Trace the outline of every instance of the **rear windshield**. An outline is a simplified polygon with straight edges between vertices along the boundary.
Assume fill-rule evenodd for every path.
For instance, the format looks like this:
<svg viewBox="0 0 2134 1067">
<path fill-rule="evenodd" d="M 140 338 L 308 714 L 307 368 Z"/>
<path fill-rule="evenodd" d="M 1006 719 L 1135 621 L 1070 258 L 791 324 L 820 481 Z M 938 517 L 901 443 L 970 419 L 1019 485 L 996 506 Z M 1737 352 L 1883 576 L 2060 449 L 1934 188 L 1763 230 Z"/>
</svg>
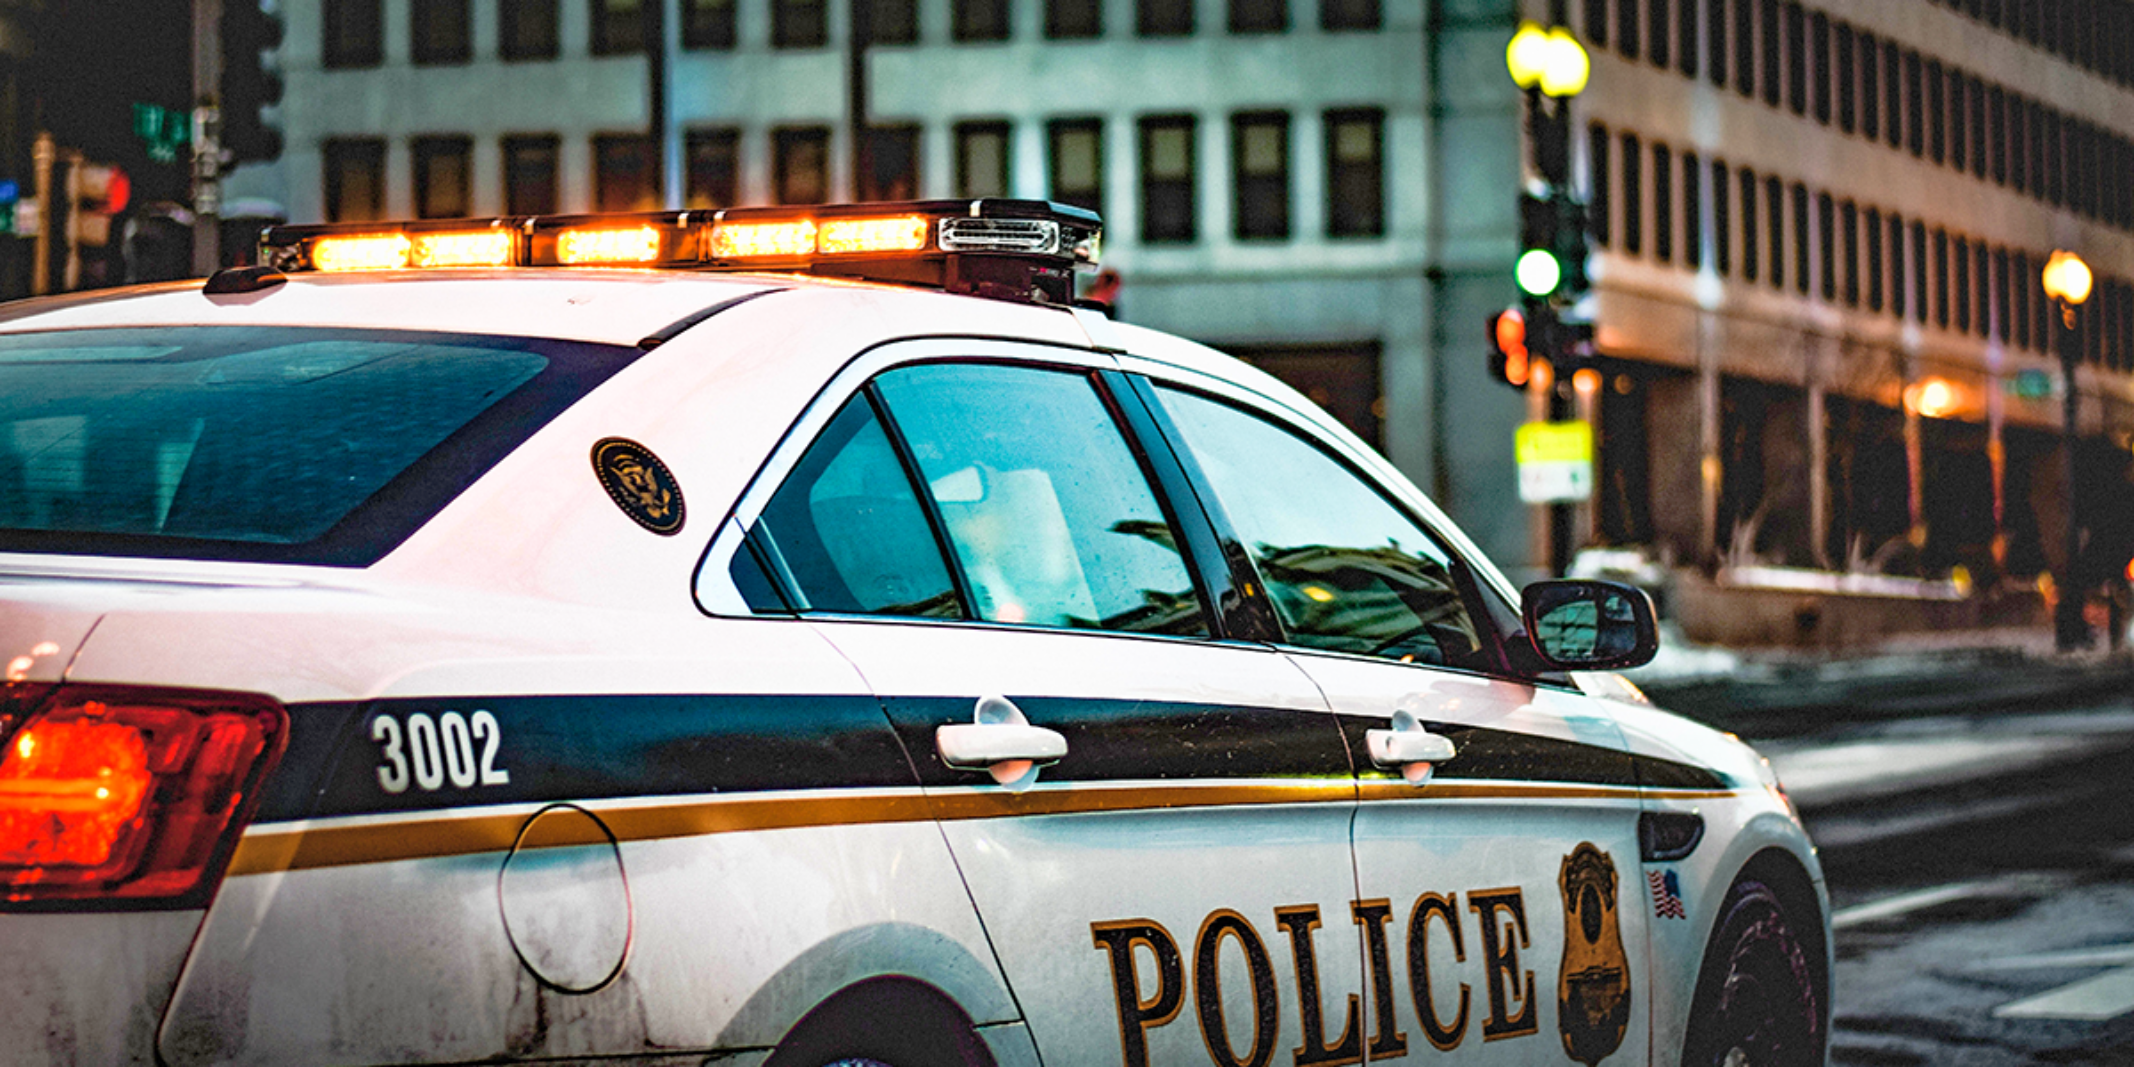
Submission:
<svg viewBox="0 0 2134 1067">
<path fill-rule="evenodd" d="M 631 348 L 520 338 L 348 329 L 271 327 L 162 327 L 0 335 L 0 550 L 366 565 L 391 549 L 534 431 L 640 354 Z"/>
</svg>

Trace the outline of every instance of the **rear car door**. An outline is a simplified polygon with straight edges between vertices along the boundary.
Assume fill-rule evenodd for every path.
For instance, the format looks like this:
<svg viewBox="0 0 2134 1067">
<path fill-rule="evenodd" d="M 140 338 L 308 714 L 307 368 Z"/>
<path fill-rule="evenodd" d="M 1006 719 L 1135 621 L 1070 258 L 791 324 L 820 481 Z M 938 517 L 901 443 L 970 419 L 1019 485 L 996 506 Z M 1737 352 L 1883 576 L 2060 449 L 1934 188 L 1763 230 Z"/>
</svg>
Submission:
<svg viewBox="0 0 2134 1067">
<path fill-rule="evenodd" d="M 1507 670 L 1517 618 L 1480 570 L 1330 436 L 1238 392 L 1225 397 L 1164 384 L 1154 389 L 1155 403 L 1214 499 L 1216 520 L 1240 542 L 1266 588 L 1290 656 L 1324 692 L 1356 756 L 1360 804 L 1354 832 L 1361 924 L 1376 1014 L 1370 1058 L 1405 1062 L 1453 1052 L 1464 1062 L 1642 1061 L 1648 1042 L 1645 914 L 1637 847 L 1639 798 L 1631 763 L 1612 720 L 1567 685 L 1537 683 Z"/>
<path fill-rule="evenodd" d="M 1290 659 L 1262 645 L 1227 638 L 1216 608 L 1235 598 L 1222 574 L 1195 573 L 1184 546 L 1207 541 L 1205 519 L 1157 489 L 1179 477 L 1167 454 L 1139 451 L 1130 427 L 1147 416 L 1100 355 L 947 341 L 879 352 L 802 457 L 769 479 L 776 491 L 742 505 L 748 551 L 778 578 L 768 583 L 851 659 L 879 695 L 914 762 L 1042 1055 L 1051 1063 L 1346 1063 L 1360 1054 L 1362 977 L 1348 837 L 1354 787 L 1344 741 L 1312 683 Z M 994 762 L 949 763 L 958 733 L 1002 741 Z M 1016 738 L 1063 741 L 1056 763 Z"/>
</svg>

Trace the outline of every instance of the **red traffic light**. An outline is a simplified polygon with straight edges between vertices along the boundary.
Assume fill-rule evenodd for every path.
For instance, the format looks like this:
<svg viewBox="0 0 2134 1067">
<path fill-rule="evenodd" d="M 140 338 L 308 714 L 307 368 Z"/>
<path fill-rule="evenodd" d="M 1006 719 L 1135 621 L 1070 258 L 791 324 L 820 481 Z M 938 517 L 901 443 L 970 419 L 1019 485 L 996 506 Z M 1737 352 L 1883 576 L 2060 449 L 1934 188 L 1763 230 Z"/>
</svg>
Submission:
<svg viewBox="0 0 2134 1067">
<path fill-rule="evenodd" d="M 1527 332 L 1524 315 L 1518 308 L 1509 308 L 1490 316 L 1489 334 L 1492 345 L 1491 368 L 1494 375 L 1507 384 L 1517 387 L 1525 387 L 1530 375 L 1530 353 L 1526 343 Z"/>
</svg>

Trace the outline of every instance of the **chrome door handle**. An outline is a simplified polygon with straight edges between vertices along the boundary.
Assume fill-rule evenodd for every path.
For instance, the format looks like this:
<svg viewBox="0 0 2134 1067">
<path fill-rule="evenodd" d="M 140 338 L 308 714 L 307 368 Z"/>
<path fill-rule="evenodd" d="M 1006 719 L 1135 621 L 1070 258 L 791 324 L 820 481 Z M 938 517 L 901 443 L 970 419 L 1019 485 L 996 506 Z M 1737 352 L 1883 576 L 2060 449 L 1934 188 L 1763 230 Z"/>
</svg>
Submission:
<svg viewBox="0 0 2134 1067">
<path fill-rule="evenodd" d="M 1066 738 L 1054 730 L 1031 725 L 1020 709 L 1004 697 L 990 695 L 979 699 L 972 724 L 944 724 L 936 729 L 936 750 L 945 764 L 958 769 L 987 771 L 997 783 L 1017 792 L 1028 787 L 1036 781 L 1038 767 L 1056 762 L 1068 753 Z"/>
<path fill-rule="evenodd" d="M 1366 747 L 1372 763 L 1382 769 L 1398 769 L 1410 784 L 1419 786 L 1428 783 L 1436 764 L 1452 759 L 1457 755 L 1457 748 L 1449 738 L 1429 732 L 1412 713 L 1403 710 L 1393 713 L 1391 729 L 1370 729 L 1366 731 Z"/>
</svg>

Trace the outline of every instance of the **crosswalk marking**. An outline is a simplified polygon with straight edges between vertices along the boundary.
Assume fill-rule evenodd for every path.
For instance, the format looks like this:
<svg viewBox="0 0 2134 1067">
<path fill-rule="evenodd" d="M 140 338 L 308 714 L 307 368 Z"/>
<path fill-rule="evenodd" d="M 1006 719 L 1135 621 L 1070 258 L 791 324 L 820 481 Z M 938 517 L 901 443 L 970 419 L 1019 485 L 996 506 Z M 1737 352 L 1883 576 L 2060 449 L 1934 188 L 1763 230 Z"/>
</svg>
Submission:
<svg viewBox="0 0 2134 1067">
<path fill-rule="evenodd" d="M 2079 982 L 2000 1006 L 1992 1013 L 1999 1018 L 2044 1018 L 2101 1021 L 2116 1018 L 2134 1010 L 2134 967 L 2123 967 Z"/>
</svg>

